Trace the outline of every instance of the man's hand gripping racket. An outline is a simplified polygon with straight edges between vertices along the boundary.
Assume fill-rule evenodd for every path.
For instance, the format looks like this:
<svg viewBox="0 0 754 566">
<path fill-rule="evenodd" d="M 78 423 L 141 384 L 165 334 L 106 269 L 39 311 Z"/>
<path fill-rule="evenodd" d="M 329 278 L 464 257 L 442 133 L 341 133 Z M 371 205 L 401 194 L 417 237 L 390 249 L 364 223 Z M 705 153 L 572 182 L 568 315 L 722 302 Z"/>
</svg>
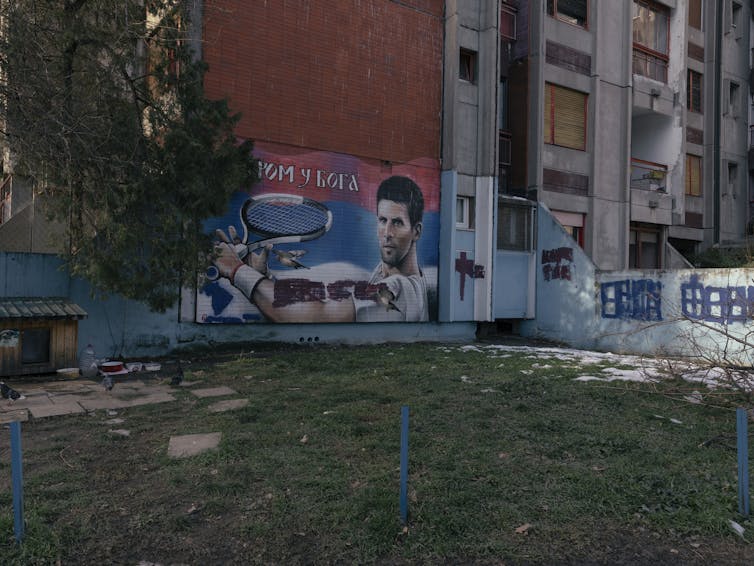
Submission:
<svg viewBox="0 0 754 566">
<path fill-rule="evenodd" d="M 264 276 L 268 271 L 267 263 L 269 252 L 275 243 L 293 243 L 316 239 L 325 234 L 332 227 L 332 214 L 326 206 L 314 200 L 296 195 L 268 194 L 247 199 L 240 212 L 244 233 L 243 239 L 239 237 L 234 227 L 230 226 L 227 235 L 221 230 L 215 231 L 219 241 L 215 248 L 214 266 L 208 269 L 207 277 L 212 280 L 222 277 L 232 278 L 232 275 L 244 262 Z M 251 233 L 259 236 L 256 241 L 249 243 Z M 261 247 L 262 252 L 252 253 Z"/>
</svg>

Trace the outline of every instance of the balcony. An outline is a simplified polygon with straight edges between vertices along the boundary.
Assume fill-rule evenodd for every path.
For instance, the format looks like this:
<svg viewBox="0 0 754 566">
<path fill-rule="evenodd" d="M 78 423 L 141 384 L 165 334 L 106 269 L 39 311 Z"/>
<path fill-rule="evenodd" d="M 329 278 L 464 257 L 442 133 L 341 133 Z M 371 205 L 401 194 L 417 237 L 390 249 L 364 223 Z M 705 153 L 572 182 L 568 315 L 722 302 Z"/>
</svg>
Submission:
<svg viewBox="0 0 754 566">
<path fill-rule="evenodd" d="M 635 189 L 666 192 L 667 166 L 635 158 L 631 159 L 631 178 L 630 185 L 632 189 Z"/>
<path fill-rule="evenodd" d="M 635 158 L 632 158 L 631 163 L 630 195 L 631 209 L 631 221 L 662 225 L 668 225 L 672 224 L 673 197 L 667 192 L 668 171 L 665 165 Z"/>
</svg>

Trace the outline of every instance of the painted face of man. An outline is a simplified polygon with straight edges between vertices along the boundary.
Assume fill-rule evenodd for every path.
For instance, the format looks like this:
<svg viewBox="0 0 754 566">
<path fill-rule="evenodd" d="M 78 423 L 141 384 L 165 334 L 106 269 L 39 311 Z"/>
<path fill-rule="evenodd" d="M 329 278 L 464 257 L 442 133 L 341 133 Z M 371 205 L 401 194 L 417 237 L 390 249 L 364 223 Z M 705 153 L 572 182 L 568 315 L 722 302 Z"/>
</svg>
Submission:
<svg viewBox="0 0 754 566">
<path fill-rule="evenodd" d="M 378 204 L 377 214 L 378 226 L 378 236 L 381 258 L 384 264 L 393 267 L 400 267 L 410 252 L 414 243 L 418 240 L 421 232 L 421 222 L 412 227 L 409 219 L 408 210 L 405 204 L 383 199 Z"/>
</svg>

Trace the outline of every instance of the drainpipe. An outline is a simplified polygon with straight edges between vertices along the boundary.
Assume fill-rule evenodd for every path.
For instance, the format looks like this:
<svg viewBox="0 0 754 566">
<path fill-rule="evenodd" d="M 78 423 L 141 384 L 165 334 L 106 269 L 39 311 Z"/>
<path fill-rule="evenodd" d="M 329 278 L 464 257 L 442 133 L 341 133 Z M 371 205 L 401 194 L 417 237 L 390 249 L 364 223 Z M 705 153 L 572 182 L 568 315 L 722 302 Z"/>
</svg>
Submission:
<svg viewBox="0 0 754 566">
<path fill-rule="evenodd" d="M 721 101 L 723 95 L 721 91 L 722 79 L 722 52 L 723 16 L 724 4 L 723 0 L 717 0 L 716 27 L 714 71 L 715 104 L 714 111 L 713 171 L 714 178 L 713 183 L 713 244 L 720 244 L 720 221 L 721 207 L 720 198 L 721 152 L 721 112 L 722 108 Z"/>
</svg>

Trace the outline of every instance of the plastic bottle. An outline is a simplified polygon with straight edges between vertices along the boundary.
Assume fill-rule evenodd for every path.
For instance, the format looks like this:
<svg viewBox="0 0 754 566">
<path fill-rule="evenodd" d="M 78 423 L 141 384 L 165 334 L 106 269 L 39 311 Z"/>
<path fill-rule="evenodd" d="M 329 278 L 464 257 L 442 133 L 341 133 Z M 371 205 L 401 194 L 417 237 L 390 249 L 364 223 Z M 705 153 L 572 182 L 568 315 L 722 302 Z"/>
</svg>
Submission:
<svg viewBox="0 0 754 566">
<path fill-rule="evenodd" d="M 82 376 L 88 378 L 94 377 L 97 375 L 98 369 L 96 361 L 96 357 L 94 349 L 92 345 L 88 344 L 82 351 L 79 357 L 79 368 Z"/>
</svg>

